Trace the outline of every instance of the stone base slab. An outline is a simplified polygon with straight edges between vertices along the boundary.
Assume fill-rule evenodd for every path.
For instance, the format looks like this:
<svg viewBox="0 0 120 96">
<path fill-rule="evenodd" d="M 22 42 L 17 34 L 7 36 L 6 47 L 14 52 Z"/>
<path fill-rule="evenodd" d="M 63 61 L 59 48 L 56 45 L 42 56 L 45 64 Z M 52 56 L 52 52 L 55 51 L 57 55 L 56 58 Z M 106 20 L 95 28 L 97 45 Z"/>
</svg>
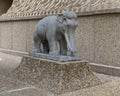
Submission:
<svg viewBox="0 0 120 96">
<path fill-rule="evenodd" d="M 71 56 L 57 55 L 59 56 L 49 55 L 50 54 L 37 53 L 30 52 L 29 55 L 30 56 L 41 58 L 45 59 L 43 58 L 51 60 L 64 62 L 71 61 L 77 61 L 82 59 L 78 56 L 73 57 Z"/>
<path fill-rule="evenodd" d="M 28 84 L 33 85 L 48 91 L 53 93 L 56 94 L 62 94 L 68 92 L 70 92 L 93 86 L 100 84 L 101 84 L 101 82 L 99 78 L 92 72 L 88 64 L 90 64 L 86 61 L 80 61 L 62 62 L 57 62 L 55 61 L 38 58 L 31 57 L 27 56 L 24 56 L 19 67 L 12 71 L 14 78 L 17 78 L 17 80 L 28 83 Z"/>
</svg>

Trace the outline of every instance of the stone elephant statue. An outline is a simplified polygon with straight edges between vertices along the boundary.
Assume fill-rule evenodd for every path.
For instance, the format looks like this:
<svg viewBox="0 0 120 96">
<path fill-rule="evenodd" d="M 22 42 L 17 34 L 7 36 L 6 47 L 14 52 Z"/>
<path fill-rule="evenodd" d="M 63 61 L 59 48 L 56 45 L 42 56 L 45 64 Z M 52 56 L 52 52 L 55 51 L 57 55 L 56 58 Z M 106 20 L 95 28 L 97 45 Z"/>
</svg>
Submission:
<svg viewBox="0 0 120 96">
<path fill-rule="evenodd" d="M 63 12 L 61 13 L 56 16 L 49 16 L 44 18 L 37 23 L 34 34 L 34 47 L 32 51 L 32 52 L 43 53 L 53 55 L 68 55 L 68 52 L 70 56 L 74 56 L 74 53 L 77 51 L 74 43 L 74 36 L 75 30 L 78 24 L 76 20 L 77 19 L 77 15 L 73 12 Z"/>
</svg>

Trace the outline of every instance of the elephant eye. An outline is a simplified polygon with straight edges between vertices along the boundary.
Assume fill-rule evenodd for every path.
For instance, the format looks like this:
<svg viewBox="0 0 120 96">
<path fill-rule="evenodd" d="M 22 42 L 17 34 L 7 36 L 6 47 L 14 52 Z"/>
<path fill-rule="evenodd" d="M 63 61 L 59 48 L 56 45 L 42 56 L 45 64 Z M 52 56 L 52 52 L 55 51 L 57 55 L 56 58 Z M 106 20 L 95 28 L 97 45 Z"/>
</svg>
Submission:
<svg viewBox="0 0 120 96">
<path fill-rule="evenodd" d="M 63 16 L 63 20 L 66 20 L 65 16 L 64 18 Z"/>
</svg>

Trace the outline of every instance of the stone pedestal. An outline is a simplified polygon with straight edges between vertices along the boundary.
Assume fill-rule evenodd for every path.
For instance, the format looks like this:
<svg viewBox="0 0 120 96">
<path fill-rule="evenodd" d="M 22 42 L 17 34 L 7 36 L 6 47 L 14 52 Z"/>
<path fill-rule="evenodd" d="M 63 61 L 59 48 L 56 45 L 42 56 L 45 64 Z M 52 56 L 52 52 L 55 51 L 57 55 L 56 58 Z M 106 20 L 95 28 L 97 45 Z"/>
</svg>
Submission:
<svg viewBox="0 0 120 96">
<path fill-rule="evenodd" d="M 95 75 L 90 69 L 87 61 L 82 61 L 58 62 L 50 60 L 43 59 L 30 57 L 25 56 L 22 60 L 20 65 L 19 66 L 19 67 L 14 70 L 13 71 L 13 76 L 19 80 L 27 83 L 41 88 L 51 92 L 55 94 L 60 94 L 77 90 L 88 87 L 94 86 L 100 84 L 101 84 L 101 82 L 97 76 L 95 76 Z"/>
</svg>

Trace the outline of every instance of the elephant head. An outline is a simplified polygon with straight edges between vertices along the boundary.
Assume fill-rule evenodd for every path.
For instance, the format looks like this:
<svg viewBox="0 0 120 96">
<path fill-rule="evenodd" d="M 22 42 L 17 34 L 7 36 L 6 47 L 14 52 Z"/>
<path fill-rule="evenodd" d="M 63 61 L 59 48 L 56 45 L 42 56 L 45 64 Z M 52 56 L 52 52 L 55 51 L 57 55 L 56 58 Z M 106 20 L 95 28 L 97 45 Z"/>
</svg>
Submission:
<svg viewBox="0 0 120 96">
<path fill-rule="evenodd" d="M 74 36 L 76 28 L 78 25 L 77 21 L 76 18 L 77 20 L 77 15 L 73 12 L 63 12 L 60 14 L 58 14 L 57 18 L 58 24 L 59 22 L 58 26 L 60 26 L 60 29 L 59 29 L 63 34 L 65 37 L 65 39 L 67 43 L 67 45 L 69 49 L 72 53 L 75 53 L 77 50 L 75 46 L 74 40 Z"/>
</svg>

